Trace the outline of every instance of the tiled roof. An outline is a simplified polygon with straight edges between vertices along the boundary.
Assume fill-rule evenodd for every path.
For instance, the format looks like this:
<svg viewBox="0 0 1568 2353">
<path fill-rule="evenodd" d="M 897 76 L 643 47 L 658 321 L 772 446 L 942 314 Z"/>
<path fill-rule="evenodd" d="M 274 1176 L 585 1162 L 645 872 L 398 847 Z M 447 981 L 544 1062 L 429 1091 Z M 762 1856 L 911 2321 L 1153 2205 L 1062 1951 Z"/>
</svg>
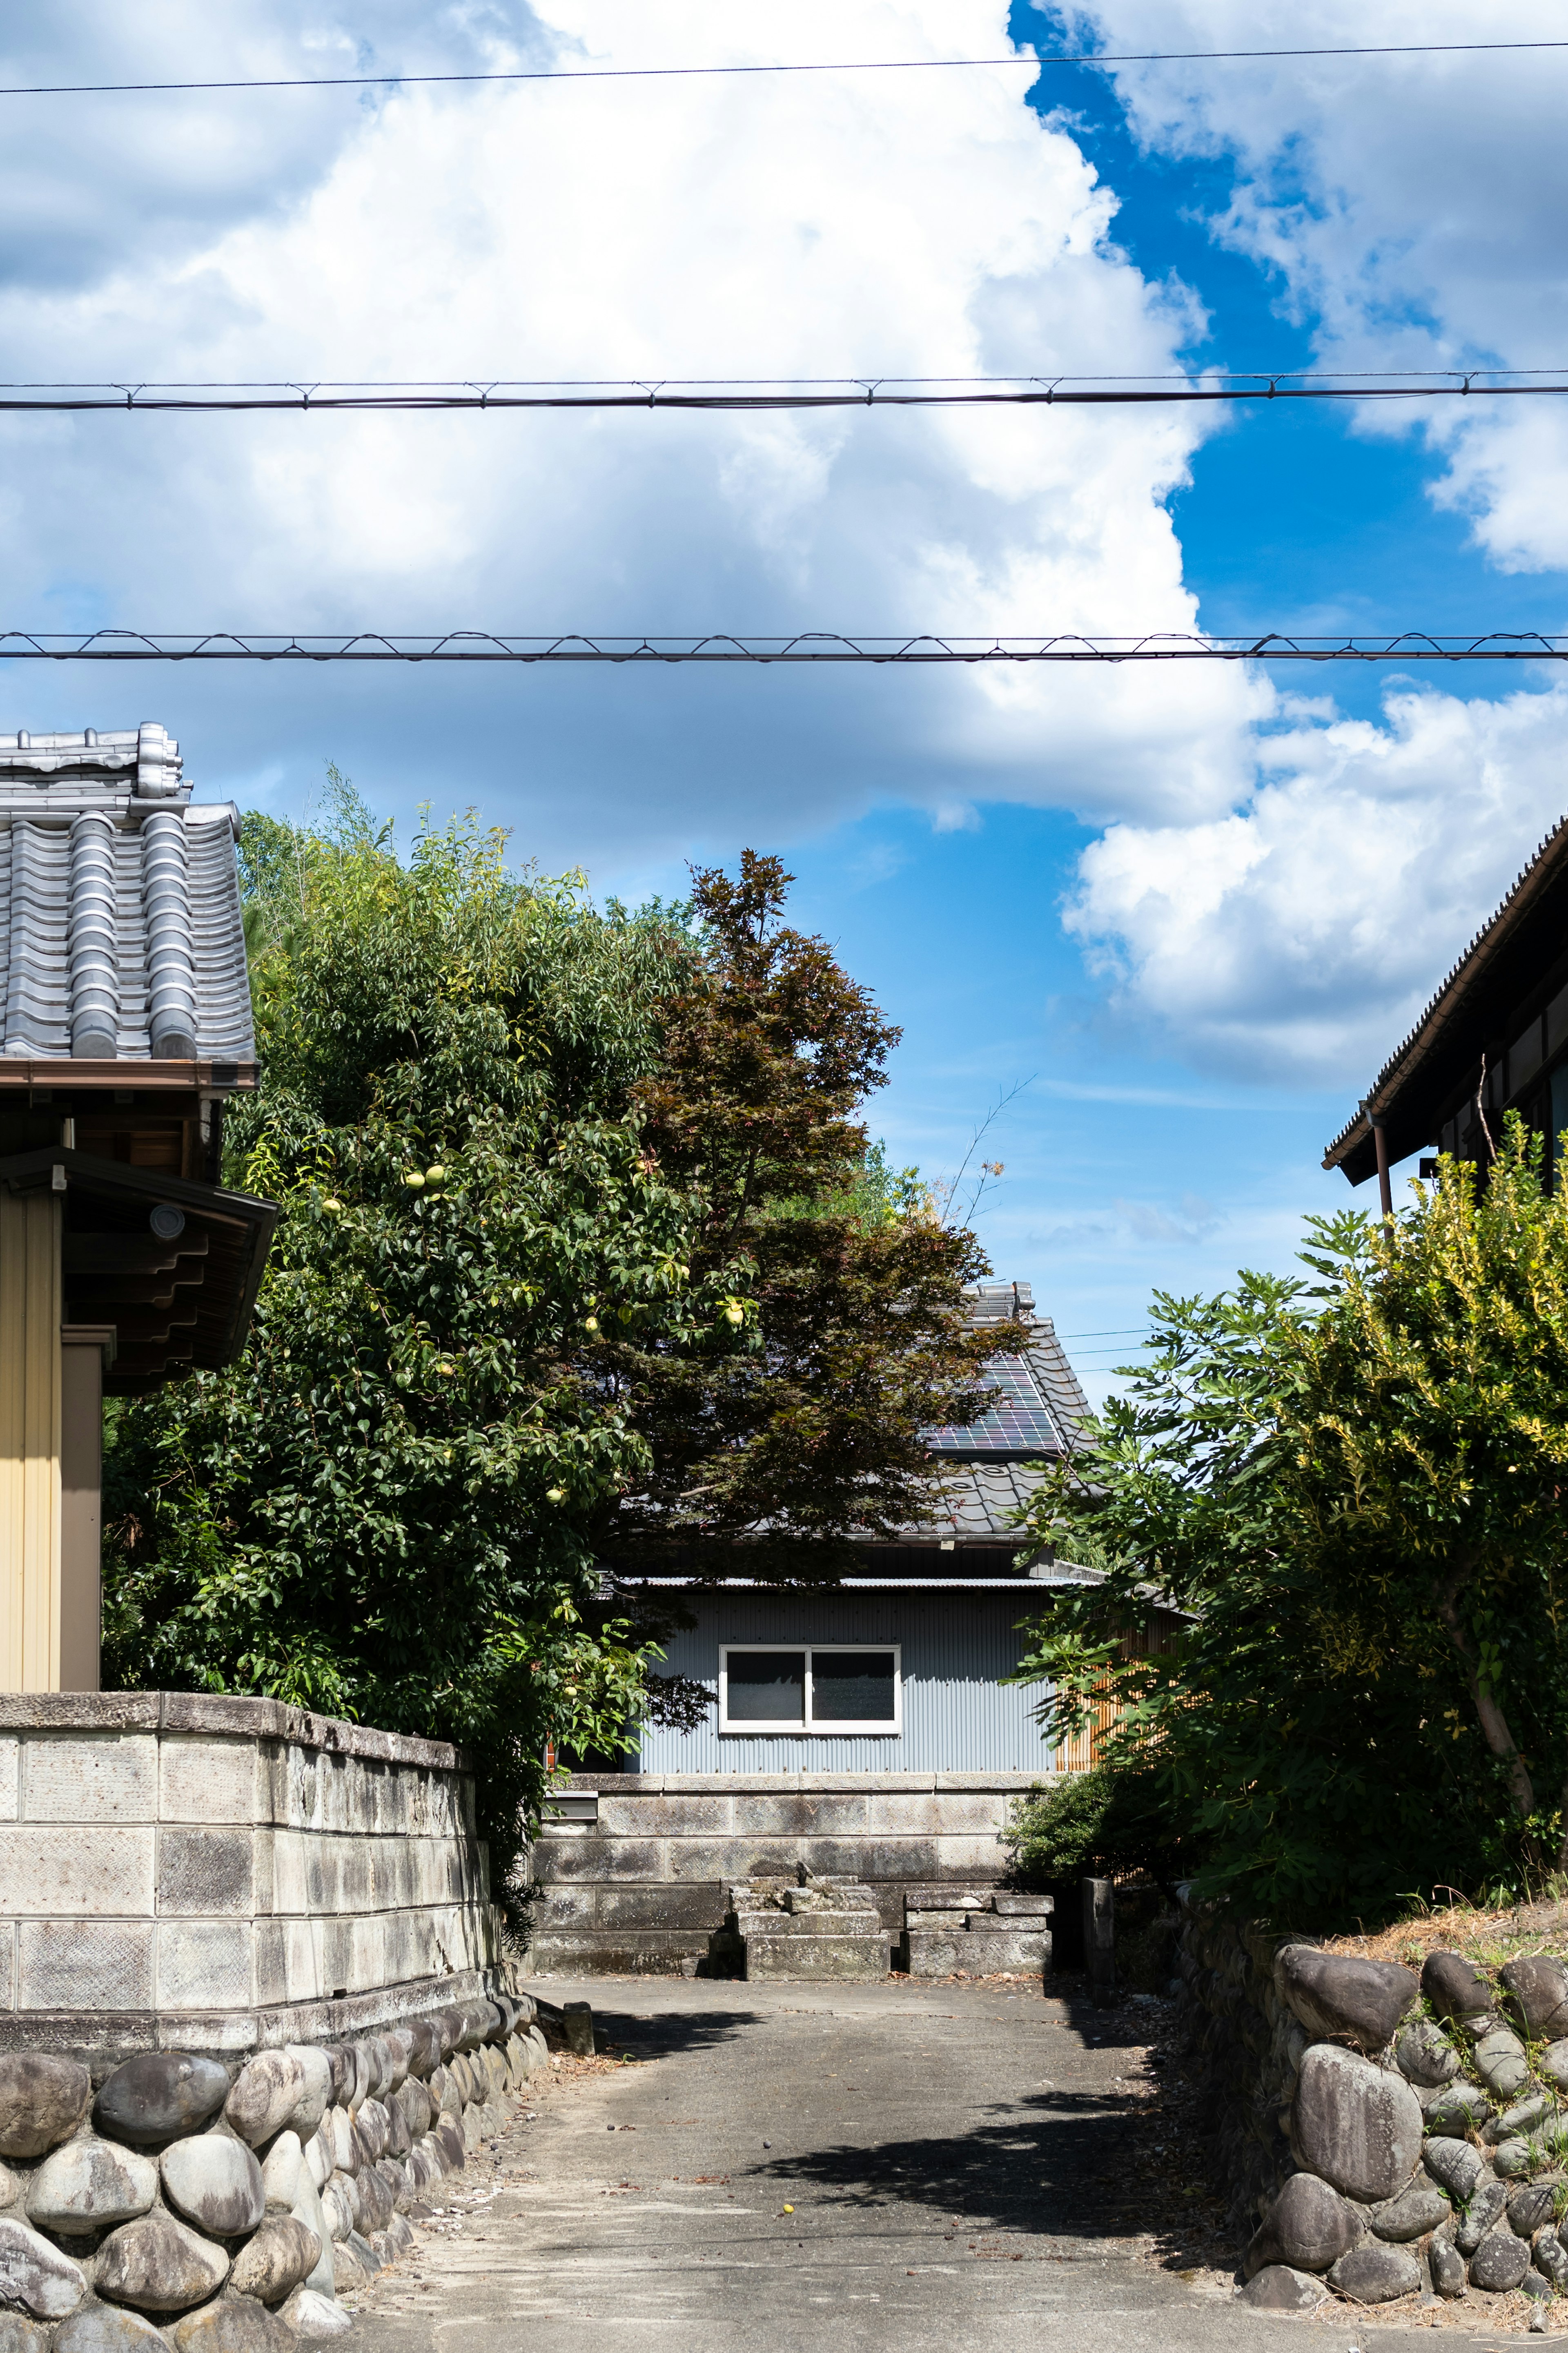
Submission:
<svg viewBox="0 0 1568 2353">
<path fill-rule="evenodd" d="M 934 1453 L 943 1461 L 984 1458 L 988 1462 L 1041 1460 L 1070 1452 L 1089 1407 L 1050 1319 L 1036 1315 L 1031 1287 L 1026 1283 L 988 1283 L 975 1285 L 968 1294 L 971 1323 L 987 1328 L 1004 1321 L 1017 1327 L 1019 1349 L 989 1361 L 980 1378 L 994 1394 L 997 1403 L 973 1424 L 940 1427 L 925 1433 Z"/>
<path fill-rule="evenodd" d="M 1447 975 L 1409 1034 L 1386 1060 L 1366 1094 L 1365 1104 L 1325 1149 L 1322 1166 L 1341 1168 L 1357 1185 L 1375 1171 L 1375 1147 L 1365 1113 L 1373 1113 L 1384 1122 L 1391 1163 L 1435 1140 L 1439 1106 L 1496 1039 L 1497 1026 L 1562 955 L 1568 922 L 1568 822 L 1561 819 Z"/>
<path fill-rule="evenodd" d="M 152 723 L 124 733 L 0 736 L 0 1053 L 6 1058 L 251 1061 L 255 1052 L 235 849 L 239 818 L 230 804 L 191 807 L 178 744 Z"/>
<path fill-rule="evenodd" d="M 942 1464 L 944 1493 L 935 1499 L 929 1517 L 901 1534 L 901 1542 L 950 1540 L 963 1543 L 1023 1541 L 1011 1515 L 1028 1502 L 1045 1476 L 1042 1471 L 1019 1462 L 973 1460 Z"/>
</svg>

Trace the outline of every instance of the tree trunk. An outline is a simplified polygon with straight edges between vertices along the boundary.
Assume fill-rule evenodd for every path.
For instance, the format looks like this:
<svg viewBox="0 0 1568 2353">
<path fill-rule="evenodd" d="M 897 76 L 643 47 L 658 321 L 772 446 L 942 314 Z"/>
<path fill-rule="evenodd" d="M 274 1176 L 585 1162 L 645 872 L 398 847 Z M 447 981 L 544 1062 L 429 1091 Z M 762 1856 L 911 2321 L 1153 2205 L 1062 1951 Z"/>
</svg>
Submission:
<svg viewBox="0 0 1568 2353">
<path fill-rule="evenodd" d="M 1492 1753 L 1504 1761 L 1508 1767 L 1510 1790 L 1517 1813 L 1524 1820 L 1534 1810 L 1534 1792 L 1530 1774 L 1519 1752 L 1503 1712 L 1494 1697 L 1480 1685 L 1472 1650 L 1456 1603 L 1460 1579 L 1458 1576 L 1437 1599 L 1438 1613 L 1465 1667 L 1468 1687 L 1484 1736 Z"/>
</svg>

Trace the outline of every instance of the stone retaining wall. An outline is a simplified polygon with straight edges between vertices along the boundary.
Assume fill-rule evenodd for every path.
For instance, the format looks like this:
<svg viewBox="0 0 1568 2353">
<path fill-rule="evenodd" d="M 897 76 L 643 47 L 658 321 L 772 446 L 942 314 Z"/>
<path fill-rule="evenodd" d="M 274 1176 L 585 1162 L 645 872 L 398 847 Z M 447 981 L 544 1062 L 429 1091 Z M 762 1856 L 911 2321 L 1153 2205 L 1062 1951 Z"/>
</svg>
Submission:
<svg viewBox="0 0 1568 2353">
<path fill-rule="evenodd" d="M 267 2353 L 347 2330 L 334 2288 L 375 2270 L 414 2242 L 408 2214 L 425 2212 L 420 2193 L 465 2163 L 466 2151 L 500 2132 L 511 2099 L 546 2056 L 531 2000 L 499 1990 L 494 1998 L 429 2010 L 370 2039 L 272 2048 L 242 2061 L 169 2049 L 142 2052 L 115 2065 L 30 2050 L 0 2055 L 0 2339 L 7 2353 Z"/>
<path fill-rule="evenodd" d="M 1568 1964 L 1541 1955 L 1487 1972 L 1454 1952 L 1430 1953 L 1419 1979 L 1409 1970 L 1189 1913 L 1179 1961 L 1186 2040 L 1202 2055 L 1219 2169 L 1237 2221 L 1256 2226 L 1245 2256 L 1246 2301 L 1266 2309 L 1307 2310 L 1331 2295 L 1370 2306 L 1418 2291 L 1447 2298 L 1521 2290 L 1542 2307 L 1568 2290 Z"/>
</svg>

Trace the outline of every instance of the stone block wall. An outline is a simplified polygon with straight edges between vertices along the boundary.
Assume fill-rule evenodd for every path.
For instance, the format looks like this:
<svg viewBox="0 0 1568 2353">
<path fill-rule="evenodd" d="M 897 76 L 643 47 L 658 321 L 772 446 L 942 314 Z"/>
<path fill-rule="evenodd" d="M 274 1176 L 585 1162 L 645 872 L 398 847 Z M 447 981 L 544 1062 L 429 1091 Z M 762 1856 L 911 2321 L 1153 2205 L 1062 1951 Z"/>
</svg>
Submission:
<svg viewBox="0 0 1568 2353">
<path fill-rule="evenodd" d="M 985 1892 L 1004 1880 L 1009 1858 L 1001 1838 L 1015 1799 L 1039 1781 L 1025 1773 L 576 1774 L 562 1786 L 565 1796 L 597 1795 L 597 1820 L 547 1822 L 532 1852 L 531 1869 L 539 1889 L 529 1965 L 542 1973 L 676 1972 L 707 1956 L 710 1937 L 724 1922 L 729 1887 L 753 1878 L 792 1878 L 803 1865 L 814 1876 L 861 1883 L 873 1890 L 882 1927 L 902 1938 L 907 1890 L 944 1883 Z"/>
<path fill-rule="evenodd" d="M 335 2289 L 376 2270 L 414 2242 L 408 2212 L 479 2143 L 499 2134 L 510 2103 L 546 2054 L 529 1999 L 503 1994 L 428 2010 L 371 2038 L 269 2048 L 243 2061 L 160 2047 L 112 2064 L 52 2052 L 14 2051 L 0 2056 L 0 2322 L 6 2353 L 281 2353 L 299 2338 L 328 2338 L 348 2328 Z"/>
<path fill-rule="evenodd" d="M 1201 2055 L 1218 2164 L 1237 2221 L 1255 2226 L 1244 2262 L 1247 2301 L 1264 2309 L 1307 2310 L 1332 2296 L 1364 2306 L 1418 2293 L 1453 2299 L 1520 2291 L 1542 2310 L 1568 2287 L 1568 1963 L 1542 1954 L 1488 1971 L 1453 1952 L 1429 1953 L 1421 1973 L 1189 1913 L 1179 1963 L 1187 2042 Z"/>
<path fill-rule="evenodd" d="M 437 2002 L 479 1994 L 500 1950 L 485 1850 L 475 1835 L 471 1785 L 452 1748 L 309 1715 L 266 1700 L 135 1693 L 0 1695 L 0 2048 L 121 2053 L 156 2046 L 232 2052 L 373 2028 Z"/>
</svg>

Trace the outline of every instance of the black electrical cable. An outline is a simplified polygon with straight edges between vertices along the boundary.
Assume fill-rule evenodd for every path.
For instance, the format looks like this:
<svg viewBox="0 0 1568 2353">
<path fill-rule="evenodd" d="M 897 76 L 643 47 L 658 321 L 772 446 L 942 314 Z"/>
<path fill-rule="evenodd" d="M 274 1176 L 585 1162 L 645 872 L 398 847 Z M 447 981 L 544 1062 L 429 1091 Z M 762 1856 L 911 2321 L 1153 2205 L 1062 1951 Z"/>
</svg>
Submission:
<svg viewBox="0 0 1568 2353">
<path fill-rule="evenodd" d="M 1102 69 L 1128 64 L 1527 52 L 1568 49 L 1568 39 L 1551 40 L 1395 44 L 1138 53 L 1016 54 L 1001 58 L 854 60 L 636 68 L 592 67 L 457 72 L 130 82 L 110 84 L 0 86 L 0 96 L 133 94 L 535 82 L 573 79 L 706 78 L 733 76 L 1009 67 Z"/>
<path fill-rule="evenodd" d="M 65 412 L 431 412 L 532 409 L 660 409 L 742 413 L 821 408 L 1013 406 L 1106 406 L 1318 400 L 1407 400 L 1568 394 L 1568 370 L 1477 370 L 1374 373 L 1205 371 L 1168 377 L 901 378 L 506 381 L 342 383 L 238 382 L 232 383 L 0 384 L 0 413 Z"/>
<path fill-rule="evenodd" d="M 508 663 L 730 664 L 873 663 L 889 665 L 1180 661 L 1394 661 L 1568 660 L 1568 638 L 1531 632 L 1494 632 L 1477 637 L 1436 636 L 1414 631 L 1389 638 L 1299 638 L 1273 632 L 1244 637 L 1211 637 L 1171 632 L 1097 638 L 1071 632 L 1042 637 L 852 637 L 825 632 L 744 637 L 728 634 L 648 637 L 506 636 L 484 632 L 308 634 L 209 632 L 158 634 L 104 628 L 81 635 L 0 630 L 0 660 L 244 660 Z"/>
</svg>

